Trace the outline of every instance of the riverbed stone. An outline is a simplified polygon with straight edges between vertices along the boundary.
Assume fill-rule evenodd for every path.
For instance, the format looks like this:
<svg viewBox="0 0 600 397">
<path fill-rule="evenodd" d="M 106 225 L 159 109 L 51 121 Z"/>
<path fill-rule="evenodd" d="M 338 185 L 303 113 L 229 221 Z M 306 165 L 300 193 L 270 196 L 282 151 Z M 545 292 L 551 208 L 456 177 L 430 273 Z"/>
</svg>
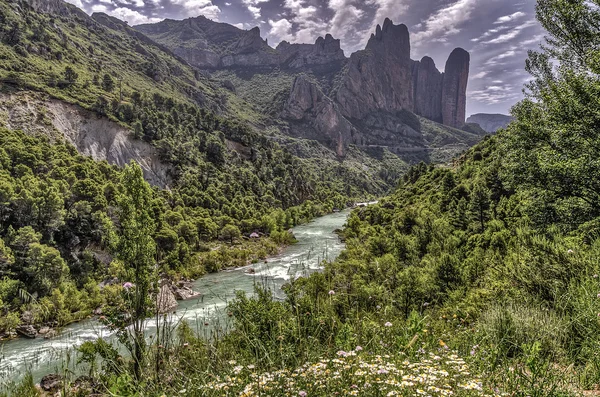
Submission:
<svg viewBox="0 0 600 397">
<path fill-rule="evenodd" d="M 177 307 L 177 303 L 175 295 L 167 284 L 161 286 L 156 299 L 158 311 L 162 314 L 173 312 Z"/>
<path fill-rule="evenodd" d="M 40 382 L 40 386 L 44 391 L 49 392 L 54 392 L 59 391 L 63 384 L 63 377 L 58 374 L 50 374 L 43 377 Z"/>
</svg>

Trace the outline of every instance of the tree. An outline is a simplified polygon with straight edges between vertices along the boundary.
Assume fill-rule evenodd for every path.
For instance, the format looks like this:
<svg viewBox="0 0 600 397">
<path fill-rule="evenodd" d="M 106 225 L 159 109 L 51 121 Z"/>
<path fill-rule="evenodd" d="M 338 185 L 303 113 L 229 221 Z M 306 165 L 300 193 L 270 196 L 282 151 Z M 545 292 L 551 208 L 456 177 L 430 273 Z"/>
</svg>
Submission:
<svg viewBox="0 0 600 397">
<path fill-rule="evenodd" d="M 480 224 L 480 230 L 482 233 L 485 229 L 485 222 L 489 219 L 490 199 L 490 193 L 486 186 L 479 180 L 474 186 L 471 195 L 471 199 L 469 207 L 470 212 L 472 218 Z"/>
<path fill-rule="evenodd" d="M 126 323 L 121 323 L 118 331 L 123 340 L 126 334 L 133 343 L 126 344 L 132 351 L 134 362 L 134 372 L 139 381 L 146 348 L 145 340 L 143 333 L 146 319 L 153 314 L 154 303 L 150 296 L 156 286 L 158 277 L 155 263 L 156 245 L 153 237 L 156 228 L 152 213 L 152 190 L 144 179 L 141 167 L 133 161 L 123 171 L 122 181 L 123 191 L 117 196 L 118 210 L 118 217 L 120 225 L 118 240 L 116 246 L 116 256 L 126 267 L 126 276 L 128 281 L 127 298 L 130 320 L 132 327 L 131 332 Z"/>
<path fill-rule="evenodd" d="M 38 293 L 42 296 L 47 295 L 62 282 L 65 276 L 69 273 L 69 269 L 64 259 L 60 256 L 60 252 L 54 248 L 38 243 L 33 243 L 29 245 L 29 249 L 27 254 L 25 271 L 32 280 L 33 291 Z"/>
<path fill-rule="evenodd" d="M 546 43 L 539 52 L 530 52 L 525 66 L 534 79 L 528 86 L 528 98 L 516 105 L 512 111 L 515 121 L 509 128 L 504 137 L 504 178 L 512 187 L 519 186 L 529 191 L 531 197 L 544 197 L 545 204 L 555 205 L 555 209 L 564 219 L 564 224 L 575 224 L 600 215 L 600 178 L 591 177 L 600 174 L 600 147 L 597 143 L 600 139 L 600 112 L 600 14 L 597 1 L 575 0 L 538 0 L 537 18 L 548 32 Z M 573 219 L 572 214 L 588 214 L 582 219 Z"/>
<path fill-rule="evenodd" d="M 221 233 L 221 238 L 225 240 L 229 240 L 230 244 L 232 245 L 235 239 L 239 238 L 241 235 L 241 233 L 238 227 L 234 225 L 229 224 L 224 227 Z"/>
<path fill-rule="evenodd" d="M 104 74 L 102 81 L 102 87 L 105 91 L 110 92 L 112 92 L 113 91 L 115 87 L 115 83 L 112 77 L 108 74 Z"/>
<path fill-rule="evenodd" d="M 76 82 L 78 78 L 78 74 L 72 67 L 68 66 L 65 69 L 64 73 L 64 77 L 67 82 L 72 85 L 72 84 L 76 83 Z"/>
</svg>

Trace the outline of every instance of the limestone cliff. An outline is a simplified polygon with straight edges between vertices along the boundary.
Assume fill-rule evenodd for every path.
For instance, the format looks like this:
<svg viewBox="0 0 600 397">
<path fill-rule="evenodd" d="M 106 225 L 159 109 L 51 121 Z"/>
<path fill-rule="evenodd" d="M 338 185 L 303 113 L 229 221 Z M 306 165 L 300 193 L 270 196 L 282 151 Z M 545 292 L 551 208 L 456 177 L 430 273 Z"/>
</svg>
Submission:
<svg viewBox="0 0 600 397">
<path fill-rule="evenodd" d="M 344 116 L 354 119 L 363 119 L 370 113 L 376 111 L 386 111 L 391 112 L 402 109 L 413 109 L 412 67 L 410 56 L 410 43 L 408 29 L 405 25 L 394 25 L 391 20 L 386 19 L 382 27 L 378 25 L 376 32 L 370 39 L 365 50 L 352 54 L 340 88 L 335 95 L 337 101 Z"/>
<path fill-rule="evenodd" d="M 351 143 L 356 131 L 352 125 L 341 113 L 335 103 L 322 92 L 318 85 L 310 81 L 304 76 L 300 75 L 294 82 L 290 96 L 285 105 L 282 117 L 289 120 L 306 122 L 320 136 L 315 136 L 316 139 L 329 143 L 329 146 L 333 148 L 338 156 L 344 157 L 347 145 Z"/>
<path fill-rule="evenodd" d="M 452 127 L 459 128 L 465 123 L 466 111 L 466 94 L 469 72 L 470 56 L 468 52 L 461 48 L 456 48 L 450 55 L 446 64 L 443 82 L 442 97 L 442 123 Z"/>
</svg>

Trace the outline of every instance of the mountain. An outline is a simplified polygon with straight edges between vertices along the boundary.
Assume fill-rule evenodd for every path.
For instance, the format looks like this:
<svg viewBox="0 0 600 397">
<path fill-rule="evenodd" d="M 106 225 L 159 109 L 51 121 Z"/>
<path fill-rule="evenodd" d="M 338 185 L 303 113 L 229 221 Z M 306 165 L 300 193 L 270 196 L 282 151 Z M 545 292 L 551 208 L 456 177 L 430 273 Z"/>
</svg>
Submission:
<svg viewBox="0 0 600 397">
<path fill-rule="evenodd" d="M 482 129 L 489 133 L 494 133 L 500 129 L 506 128 L 509 124 L 514 118 L 510 116 L 501 114 L 488 114 L 481 113 L 477 114 L 473 114 L 467 119 L 467 123 L 475 123 L 480 125 Z"/>
<path fill-rule="evenodd" d="M 357 52 L 346 58 L 338 40 L 330 35 L 316 39 L 315 44 L 291 44 L 285 41 L 273 48 L 261 38 L 259 27 L 246 31 L 226 24 L 214 22 L 202 16 L 181 21 L 166 20 L 158 23 L 135 26 L 135 29 L 168 48 L 194 66 L 205 71 L 254 105 L 257 112 L 265 113 L 276 119 L 288 135 L 319 140 L 343 158 L 350 144 L 366 150 L 373 147 L 385 147 L 407 161 L 431 161 L 435 154 L 448 148 L 437 147 L 426 139 L 428 123 L 420 123 L 421 117 L 442 125 L 435 128 L 454 138 L 445 142 L 463 150 L 475 143 L 481 137 L 476 134 L 465 136 L 455 132 L 465 124 L 466 94 L 469 72 L 470 54 L 459 47 L 449 55 L 444 72 L 440 72 L 430 56 L 416 62 L 410 58 L 410 36 L 406 25 L 396 25 L 388 18 L 371 36 L 364 50 Z"/>
</svg>

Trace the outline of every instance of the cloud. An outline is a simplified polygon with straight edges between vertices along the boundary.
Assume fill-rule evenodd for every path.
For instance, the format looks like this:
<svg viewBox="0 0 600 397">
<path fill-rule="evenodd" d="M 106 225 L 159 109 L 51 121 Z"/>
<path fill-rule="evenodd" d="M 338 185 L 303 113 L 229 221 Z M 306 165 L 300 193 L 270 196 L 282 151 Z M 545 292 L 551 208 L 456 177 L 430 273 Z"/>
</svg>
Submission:
<svg viewBox="0 0 600 397">
<path fill-rule="evenodd" d="M 503 24 L 509 22 L 514 21 L 523 17 L 527 15 L 523 12 L 519 11 L 519 12 L 512 13 L 514 14 L 504 16 L 497 19 L 494 23 L 495 24 Z"/>
<path fill-rule="evenodd" d="M 459 0 L 431 14 L 424 24 L 425 30 L 420 31 L 413 35 L 412 41 L 415 46 L 419 46 L 426 41 L 435 41 L 444 42 L 448 36 L 458 33 L 464 24 L 470 21 L 471 13 L 476 7 L 478 0 Z"/>
<path fill-rule="evenodd" d="M 537 25 L 537 23 L 534 19 L 521 25 L 514 27 L 510 32 L 500 35 L 493 39 L 482 42 L 485 44 L 499 44 L 506 43 L 513 40 L 517 37 L 526 29 Z"/>
<path fill-rule="evenodd" d="M 289 41 L 293 39 L 292 33 L 292 23 L 286 19 L 282 19 L 277 21 L 269 20 L 269 24 L 271 25 L 271 29 L 269 33 L 272 36 L 279 38 L 280 40 L 284 40 Z"/>
<path fill-rule="evenodd" d="M 83 5 L 81 0 L 64 0 L 67 2 L 76 6 L 80 8 L 83 8 Z"/>
<path fill-rule="evenodd" d="M 358 44 L 364 37 L 359 34 L 360 30 L 359 26 L 365 14 L 365 11 L 357 7 L 354 0 L 329 0 L 328 4 L 328 8 L 334 11 L 334 15 L 330 22 L 329 32 L 336 38 L 340 38 L 343 46 L 350 46 L 354 44 Z"/>
<path fill-rule="evenodd" d="M 258 19 L 261 18 L 261 7 L 258 7 L 259 4 L 268 2 L 270 0 L 242 0 L 243 3 L 246 7 L 249 12 L 250 12 L 254 19 Z M 227 4 L 231 5 L 231 3 L 226 3 L 227 6 Z"/>
<path fill-rule="evenodd" d="M 129 25 L 134 25 L 148 23 L 155 23 L 160 21 L 160 18 L 155 18 L 149 17 L 140 13 L 140 12 L 123 7 L 120 7 L 106 12 L 108 14 L 124 21 L 128 21 Z"/>
<path fill-rule="evenodd" d="M 322 36 L 327 32 L 329 26 L 328 23 L 318 16 L 318 11 L 317 7 L 306 3 L 306 0 L 285 0 L 283 4 L 284 12 L 278 15 L 282 18 L 278 19 L 273 18 L 268 21 L 271 26 L 269 34 L 274 41 L 278 41 L 285 40 L 294 43 L 314 43 L 317 37 Z"/>
<path fill-rule="evenodd" d="M 221 11 L 219 7 L 213 4 L 211 0 L 170 0 L 172 5 L 177 5 L 183 7 L 188 14 L 192 16 L 202 15 L 210 19 L 217 20 Z"/>
</svg>

